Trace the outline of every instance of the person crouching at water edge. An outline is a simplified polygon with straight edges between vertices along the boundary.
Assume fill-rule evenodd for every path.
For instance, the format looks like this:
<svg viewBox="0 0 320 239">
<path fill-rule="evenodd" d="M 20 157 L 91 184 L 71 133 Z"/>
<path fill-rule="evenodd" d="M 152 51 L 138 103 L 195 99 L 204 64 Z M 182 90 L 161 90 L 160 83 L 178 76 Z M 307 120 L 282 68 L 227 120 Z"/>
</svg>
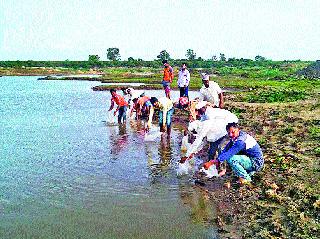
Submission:
<svg viewBox="0 0 320 239">
<path fill-rule="evenodd" d="M 155 109 L 159 110 L 159 121 L 160 131 L 163 132 L 165 131 L 165 126 L 167 126 L 167 134 L 168 138 L 170 137 L 171 129 L 172 118 L 174 111 L 173 103 L 170 99 L 166 97 L 162 97 L 158 99 L 155 97 L 151 97 L 150 101 L 152 105 L 150 109 L 149 117 L 147 127 L 147 131 L 150 129 L 153 117 L 154 111 Z"/>
<path fill-rule="evenodd" d="M 218 157 L 219 162 L 227 161 L 230 166 L 232 170 L 239 178 L 239 183 L 244 184 L 252 181 L 251 177 L 256 171 L 260 171 L 263 167 L 264 163 L 263 154 L 259 145 L 254 138 L 245 132 L 240 130 L 237 123 L 229 123 L 226 127 L 230 140 L 229 142 Z"/>
<path fill-rule="evenodd" d="M 114 112 L 114 117 L 118 111 L 118 122 L 120 125 L 122 120 L 123 124 L 126 120 L 126 112 L 128 104 L 125 100 L 124 97 L 118 94 L 117 94 L 115 89 L 110 89 L 110 92 L 112 96 L 111 101 L 111 107 L 110 105 L 109 111 L 111 111 L 114 107 L 114 103 L 118 104 L 117 105 L 117 107 L 115 111 Z"/>
</svg>

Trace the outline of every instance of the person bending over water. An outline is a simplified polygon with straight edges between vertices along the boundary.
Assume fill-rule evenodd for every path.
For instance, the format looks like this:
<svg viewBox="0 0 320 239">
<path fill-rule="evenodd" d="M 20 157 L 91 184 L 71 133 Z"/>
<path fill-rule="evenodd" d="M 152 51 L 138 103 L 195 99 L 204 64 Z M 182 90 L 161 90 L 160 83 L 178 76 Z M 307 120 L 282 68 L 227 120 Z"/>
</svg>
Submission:
<svg viewBox="0 0 320 239">
<path fill-rule="evenodd" d="M 173 103 L 170 99 L 166 97 L 162 97 L 158 99 L 155 97 L 151 97 L 150 101 L 152 105 L 150 109 L 149 117 L 147 126 L 147 130 L 149 130 L 151 126 L 154 110 L 157 109 L 159 110 L 159 121 L 160 131 L 163 132 L 165 131 L 165 126 L 167 126 L 167 135 L 169 139 L 171 132 L 171 128 L 172 118 L 174 111 Z"/>
<path fill-rule="evenodd" d="M 118 111 L 118 122 L 120 125 L 123 121 L 123 124 L 126 120 L 126 112 L 128 104 L 125 100 L 124 97 L 118 94 L 117 94 L 115 89 L 110 89 L 110 92 L 112 96 L 111 99 L 111 105 L 108 111 L 111 111 L 114 107 L 114 103 L 118 104 L 117 105 L 117 107 L 115 111 L 114 112 L 114 117 Z"/>
<path fill-rule="evenodd" d="M 149 115 L 150 110 L 151 106 L 150 97 L 148 96 L 141 96 L 143 97 L 136 98 L 133 100 L 134 106 L 131 111 L 130 116 L 132 116 L 133 112 L 133 110 L 136 110 L 136 118 L 137 120 L 142 118 L 143 117 L 148 117 Z"/>
</svg>

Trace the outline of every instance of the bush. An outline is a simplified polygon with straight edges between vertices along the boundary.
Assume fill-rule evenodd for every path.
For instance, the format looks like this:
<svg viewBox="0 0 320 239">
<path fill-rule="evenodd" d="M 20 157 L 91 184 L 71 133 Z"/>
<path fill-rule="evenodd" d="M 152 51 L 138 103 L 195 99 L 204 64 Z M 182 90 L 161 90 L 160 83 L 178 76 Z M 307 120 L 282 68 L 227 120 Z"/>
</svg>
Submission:
<svg viewBox="0 0 320 239">
<path fill-rule="evenodd" d="M 253 103 L 265 103 L 284 102 L 289 102 L 306 99 L 305 98 L 309 95 L 308 94 L 305 90 L 301 90 L 295 89 L 297 90 L 287 89 L 275 89 L 271 88 L 269 89 L 265 89 L 257 91 L 259 92 L 249 93 L 246 98 L 246 101 Z"/>
</svg>

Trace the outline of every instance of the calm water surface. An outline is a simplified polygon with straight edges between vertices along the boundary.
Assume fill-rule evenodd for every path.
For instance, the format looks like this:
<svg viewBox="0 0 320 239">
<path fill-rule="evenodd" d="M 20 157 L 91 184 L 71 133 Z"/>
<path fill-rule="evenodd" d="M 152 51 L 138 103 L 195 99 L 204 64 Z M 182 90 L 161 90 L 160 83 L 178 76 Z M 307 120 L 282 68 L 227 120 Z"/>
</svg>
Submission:
<svg viewBox="0 0 320 239">
<path fill-rule="evenodd" d="M 194 186 L 188 178 L 178 179 L 175 171 L 180 155 L 181 132 L 177 129 L 173 131 L 171 141 L 162 140 L 147 144 L 143 141 L 143 122 L 131 121 L 124 126 L 106 126 L 104 122 L 109 105 L 110 97 L 109 92 L 94 92 L 90 89 L 98 82 L 62 81 L 37 81 L 37 77 L 0 77 L 0 108 L 0 238 L 215 238 L 216 229 L 208 224 L 215 216 L 215 209 L 205 193 L 199 188 Z M 159 94 L 164 92 L 154 92 L 151 94 Z"/>
</svg>

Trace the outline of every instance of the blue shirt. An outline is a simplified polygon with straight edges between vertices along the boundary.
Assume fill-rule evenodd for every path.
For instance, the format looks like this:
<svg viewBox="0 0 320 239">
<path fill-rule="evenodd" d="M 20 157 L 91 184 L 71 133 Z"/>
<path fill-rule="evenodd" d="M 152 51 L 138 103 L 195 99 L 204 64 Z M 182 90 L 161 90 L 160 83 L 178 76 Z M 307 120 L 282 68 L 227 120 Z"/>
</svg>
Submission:
<svg viewBox="0 0 320 239">
<path fill-rule="evenodd" d="M 245 132 L 241 131 L 238 137 L 235 141 L 230 140 L 229 142 L 218 157 L 218 161 L 222 162 L 226 160 L 228 161 L 231 157 L 237 154 L 241 155 L 245 155 L 249 157 L 255 167 L 256 171 L 260 170 L 263 166 L 264 162 L 263 155 L 261 149 L 259 145 L 254 138 Z"/>
</svg>

